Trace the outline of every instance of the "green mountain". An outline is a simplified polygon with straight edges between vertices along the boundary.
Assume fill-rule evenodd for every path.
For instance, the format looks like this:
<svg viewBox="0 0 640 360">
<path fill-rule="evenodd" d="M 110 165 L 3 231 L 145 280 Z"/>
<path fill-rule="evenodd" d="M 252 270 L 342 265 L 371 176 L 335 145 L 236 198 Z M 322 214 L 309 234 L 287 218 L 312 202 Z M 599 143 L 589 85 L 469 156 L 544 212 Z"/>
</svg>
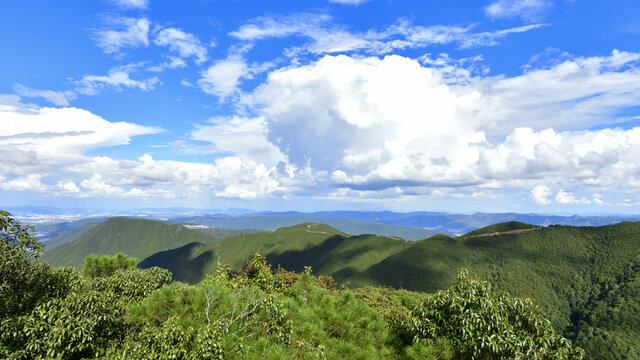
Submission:
<svg viewBox="0 0 640 360">
<path fill-rule="evenodd" d="M 537 226 L 516 222 L 510 222 L 482 228 L 457 238 L 440 235 L 414 242 L 374 235 L 349 236 L 325 225 L 305 224 L 280 229 L 275 232 L 236 236 L 213 244 L 190 244 L 184 247 L 155 254 L 139 263 L 140 267 L 161 266 L 172 271 L 176 279 L 195 283 L 216 269 L 218 263 L 230 265 L 236 271 L 256 253 L 264 254 L 270 263 L 295 271 L 302 271 L 305 265 L 311 266 L 316 274 L 333 276 L 339 282 L 347 281 L 354 286 L 387 286 L 431 293 L 452 286 L 461 267 L 473 274 L 492 283 L 495 289 L 528 299 L 541 306 L 556 329 L 589 350 L 592 358 L 608 358 L 603 354 L 618 353 L 638 354 L 640 333 L 640 292 L 635 291 L 640 283 L 640 222 L 627 222 L 601 227 Z"/>
<path fill-rule="evenodd" d="M 495 233 L 495 229 L 483 229 L 474 236 L 465 236 L 455 239 L 437 236 L 414 243 L 411 247 L 395 254 L 348 279 L 355 286 L 382 285 L 431 292 L 447 287 L 454 281 L 456 271 L 462 267 L 492 283 L 496 289 L 508 291 L 512 295 L 531 299 L 542 307 L 556 329 L 575 340 L 579 346 L 593 349 L 594 358 L 608 358 L 602 354 L 619 353 L 639 353 L 640 347 L 636 339 L 640 338 L 640 327 L 633 327 L 631 323 L 637 324 L 640 317 L 640 293 L 628 290 L 637 287 L 640 271 L 640 223 L 627 222 L 603 227 L 552 226 L 523 232 L 510 230 L 491 236 L 477 236 L 481 234 Z M 628 314 L 633 320 L 625 319 L 621 314 Z"/>
<path fill-rule="evenodd" d="M 143 259 L 154 253 L 182 246 L 191 242 L 211 243 L 219 239 L 199 231 L 187 228 L 181 225 L 169 224 L 150 220 L 116 217 L 107 220 L 80 235 L 75 241 L 58 246 L 44 253 L 43 259 L 53 266 L 72 266 L 79 267 L 84 263 L 86 255 L 95 254 L 111 255 L 121 252 L 139 259 Z"/>
<path fill-rule="evenodd" d="M 397 238 L 384 237 L 379 235 L 365 235 L 351 236 L 323 224 L 304 223 L 290 227 L 281 228 L 273 232 L 265 232 L 235 236 L 212 244 L 191 243 L 180 248 L 159 252 L 140 262 L 139 267 L 159 266 L 172 271 L 175 279 L 188 282 L 198 282 L 208 273 L 213 273 L 219 264 L 229 264 L 233 270 L 238 270 L 257 253 L 264 255 L 271 264 L 295 271 L 303 271 L 305 266 L 311 266 L 315 273 L 333 276 L 337 281 L 344 281 L 350 276 L 363 270 L 395 253 L 411 246 L 410 242 Z"/>
<path fill-rule="evenodd" d="M 196 284 L 220 264 L 229 264 L 233 270 L 238 270 L 257 253 L 263 254 L 272 265 L 299 272 L 309 265 L 315 274 L 333 276 L 338 282 L 348 282 L 354 286 L 387 286 L 431 293 L 452 286 L 461 267 L 482 279 L 490 281 L 496 290 L 507 291 L 514 296 L 528 299 L 541 307 L 557 330 L 586 350 L 589 358 L 615 359 L 612 354 L 631 354 L 626 358 L 633 358 L 640 353 L 640 291 L 640 223 L 628 222 L 599 227 L 548 226 L 542 227 L 514 221 L 485 227 L 456 238 L 440 234 L 415 242 L 379 235 L 363 235 L 353 236 L 324 224 L 305 223 L 268 232 L 241 234 L 220 240 L 181 225 L 172 225 L 148 220 L 112 218 L 86 232 L 72 243 L 62 245 L 47 252 L 43 258 L 54 265 L 81 265 L 88 253 L 111 254 L 122 252 L 142 260 L 138 267 L 160 266 L 171 271 L 175 279 Z"/>
</svg>

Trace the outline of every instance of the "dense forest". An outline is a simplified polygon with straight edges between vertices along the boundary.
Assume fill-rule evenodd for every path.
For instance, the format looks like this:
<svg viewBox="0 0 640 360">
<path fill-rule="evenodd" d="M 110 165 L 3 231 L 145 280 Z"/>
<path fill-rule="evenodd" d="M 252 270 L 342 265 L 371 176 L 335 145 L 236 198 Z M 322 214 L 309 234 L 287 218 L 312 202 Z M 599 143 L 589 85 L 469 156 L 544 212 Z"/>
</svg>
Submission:
<svg viewBox="0 0 640 360">
<path fill-rule="evenodd" d="M 456 239 L 441 235 L 415 242 L 373 235 L 352 237 L 321 224 L 304 224 L 270 233 L 246 234 L 206 243 L 191 243 L 174 249 L 156 252 L 140 261 L 128 254 L 76 255 L 85 257 L 83 266 L 53 268 L 42 260 L 43 247 L 30 230 L 3 211 L 1 219 L 2 248 L 0 305 L 1 327 L 0 356 L 20 359 L 51 358 L 128 358 L 185 359 L 228 358 L 381 358 L 390 359 L 541 358 L 580 359 L 586 350 L 586 358 L 634 359 L 638 357 L 640 268 L 638 224 L 629 223 L 600 228 L 540 227 L 517 223 L 507 223 L 484 229 Z M 152 265 L 167 260 L 167 251 L 179 251 L 172 265 L 175 270 L 204 254 L 193 247 L 209 248 L 204 275 L 191 278 L 191 285 L 176 280 L 170 271 Z M 533 271 L 522 258 L 506 259 L 525 248 L 540 269 Z M 550 243 L 565 251 L 547 254 Z M 187 229 L 167 228 L 172 236 Z M 404 284 L 393 283 L 405 274 Z M 90 247 L 91 241 L 80 238 L 80 242 Z M 384 263 L 388 273 L 379 271 Z"/>
</svg>

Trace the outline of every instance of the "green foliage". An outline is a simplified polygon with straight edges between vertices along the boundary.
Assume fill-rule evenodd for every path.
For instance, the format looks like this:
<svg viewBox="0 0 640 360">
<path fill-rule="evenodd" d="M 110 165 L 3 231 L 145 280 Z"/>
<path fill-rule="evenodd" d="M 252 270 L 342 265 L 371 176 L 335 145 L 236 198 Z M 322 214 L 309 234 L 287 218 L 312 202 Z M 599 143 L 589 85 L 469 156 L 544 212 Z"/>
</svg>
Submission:
<svg viewBox="0 0 640 360">
<path fill-rule="evenodd" d="M 255 337 L 267 338 L 275 345 L 288 345 L 292 326 L 280 300 L 254 286 L 241 286 L 219 277 L 210 279 L 197 286 L 188 286 L 177 283 L 165 287 L 155 292 L 138 305 L 129 308 L 127 319 L 134 334 L 126 339 L 118 353 L 126 358 L 139 359 L 171 358 L 188 359 L 225 358 L 243 352 L 245 343 Z"/>
<path fill-rule="evenodd" d="M 572 348 L 570 341 L 556 335 L 548 320 L 544 319 L 530 298 L 523 301 L 492 291 L 489 283 L 479 281 L 469 276 L 467 271 L 463 270 L 458 277 L 458 283 L 448 290 L 438 292 L 429 298 L 413 311 L 410 327 L 410 332 L 414 334 L 416 342 L 425 341 L 429 342 L 441 338 L 448 340 L 454 347 L 458 358 L 489 359 L 582 359 L 584 352 L 579 348 Z"/>
<path fill-rule="evenodd" d="M 113 293 L 121 301 L 125 303 L 139 300 L 148 296 L 155 290 L 160 288 L 170 283 L 171 279 L 171 275 L 167 270 L 155 267 L 150 269 L 118 269 L 112 276 L 108 277 L 97 278 L 90 282 L 90 287 L 98 291 Z"/>
<path fill-rule="evenodd" d="M 217 245 L 216 252 L 193 260 L 232 259 L 234 265 L 256 247 L 269 250 L 266 256 L 255 254 L 245 267 L 215 264 L 203 282 L 193 286 L 171 281 L 171 273 L 159 268 L 135 269 L 121 256 L 122 269 L 89 272 L 83 277 L 73 268 L 52 269 L 38 258 L 39 242 L 29 234 L 30 229 L 12 220 L 9 214 L 3 213 L 3 256 L 14 267 L 0 266 L 2 273 L 2 316 L 0 320 L 0 358 L 19 359 L 79 358 L 184 359 L 258 358 L 391 359 L 514 358 L 581 358 L 581 351 L 559 335 L 563 330 L 593 358 L 619 359 L 637 357 L 639 320 L 640 262 L 637 240 L 640 225 L 630 223 L 601 228 L 551 227 L 523 233 L 461 239 L 439 236 L 416 243 L 374 236 L 347 237 L 326 226 L 307 224 L 266 234 L 245 235 Z M 337 273 L 342 280 L 385 279 L 397 286 L 397 279 L 418 289 L 445 289 L 433 295 L 383 287 L 367 287 L 351 291 L 329 277 L 312 273 L 311 267 L 320 274 Z M 456 282 L 449 277 L 463 265 L 469 265 L 472 272 L 490 280 L 498 290 L 463 273 Z M 531 298 L 553 317 L 556 332 Z M 516 295 L 529 298 L 522 300 L 505 295 L 505 289 Z M 276 271 L 268 263 L 278 259 Z"/>
<path fill-rule="evenodd" d="M 588 354 L 598 354 L 598 359 L 633 359 L 640 358 L 640 300 L 638 296 L 640 292 L 640 255 L 633 262 L 628 265 L 623 273 L 616 277 L 608 278 L 601 283 L 598 294 L 593 297 L 580 312 L 573 314 L 575 326 L 569 332 L 574 331 L 573 335 L 577 344 L 585 349 Z"/>
<path fill-rule="evenodd" d="M 2 314 L 0 321 L 0 357 L 10 359 L 44 359 L 59 358 L 70 359 L 91 358 L 104 354 L 110 344 L 124 337 L 127 326 L 123 316 L 125 307 L 130 303 L 139 300 L 170 281 L 171 275 L 165 270 L 157 268 L 146 270 L 118 269 L 111 276 L 88 279 L 83 277 L 73 268 L 52 269 L 36 256 L 37 240 L 29 235 L 27 228 L 22 232 L 14 232 L 10 229 L 4 234 L 14 234 L 3 238 L 3 244 L 7 245 L 2 253 L 3 258 L 10 260 L 10 264 L 17 265 L 19 269 L 3 269 L 3 275 L 8 281 L 3 281 Z M 3 224 L 9 224 L 20 231 L 20 225 L 8 220 Z M 17 279 L 9 278 L 13 274 Z"/>
<path fill-rule="evenodd" d="M 118 253 L 113 256 L 105 255 L 88 255 L 82 268 L 83 274 L 92 278 L 110 276 L 120 269 L 130 269 L 134 268 L 137 261 L 137 259 L 128 257 L 128 256 L 122 253 Z"/>
<path fill-rule="evenodd" d="M 44 247 L 38 240 L 30 234 L 34 229 L 30 226 L 26 226 L 15 220 L 10 213 L 0 210 L 0 240 L 2 244 L 8 248 L 10 247 L 22 257 L 37 257 L 44 251 Z"/>
<path fill-rule="evenodd" d="M 4 211 L 0 211 L 0 318 L 15 315 L 19 315 L 30 311 L 39 303 L 53 297 L 62 296 L 68 292 L 69 288 L 67 280 L 69 273 L 64 270 L 53 270 L 38 258 L 44 247 L 37 239 L 30 234 L 32 228 L 14 220 L 10 214 Z"/>
<path fill-rule="evenodd" d="M 9 339 L 3 338 L 5 345 L 10 341 L 13 352 L 2 354 L 10 358 L 40 358 L 44 359 L 53 358 L 76 359 L 91 357 L 101 354 L 110 340 L 122 336 L 123 330 L 123 324 L 120 307 L 114 306 L 117 302 L 114 294 L 92 290 L 73 292 L 63 298 L 56 298 L 39 305 L 30 314 L 14 319 L 15 323 L 2 325 L 4 331 L 7 325 L 16 332 L 16 336 Z"/>
</svg>

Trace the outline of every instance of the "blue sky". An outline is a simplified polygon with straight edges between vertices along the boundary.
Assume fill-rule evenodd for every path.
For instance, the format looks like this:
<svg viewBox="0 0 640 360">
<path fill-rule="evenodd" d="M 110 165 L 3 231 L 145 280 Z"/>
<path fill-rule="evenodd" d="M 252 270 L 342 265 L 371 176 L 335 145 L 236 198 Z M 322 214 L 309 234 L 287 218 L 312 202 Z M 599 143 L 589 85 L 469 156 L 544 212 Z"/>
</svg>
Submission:
<svg viewBox="0 0 640 360">
<path fill-rule="evenodd" d="M 560 213 L 637 213 L 640 208 L 640 5 L 636 1 L 526 0 L 454 1 L 348 0 L 316 1 L 157 1 L 151 0 L 45 1 L 0 1 L 0 32 L 3 54 L 0 58 L 0 194 L 4 206 L 48 205 L 107 209 L 180 206 L 204 208 L 240 207 L 262 210 L 388 209 L 397 211 L 430 210 L 455 212 L 496 211 Z"/>
</svg>

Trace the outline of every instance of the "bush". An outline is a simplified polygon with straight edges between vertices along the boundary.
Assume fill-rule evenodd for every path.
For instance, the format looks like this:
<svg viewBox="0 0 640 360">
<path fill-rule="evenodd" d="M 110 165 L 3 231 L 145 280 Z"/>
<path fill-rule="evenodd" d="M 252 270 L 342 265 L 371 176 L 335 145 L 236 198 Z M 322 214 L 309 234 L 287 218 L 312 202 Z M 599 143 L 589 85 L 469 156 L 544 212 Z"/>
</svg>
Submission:
<svg viewBox="0 0 640 360">
<path fill-rule="evenodd" d="M 128 257 L 128 256 L 122 253 L 118 253 L 112 256 L 104 255 L 90 255 L 86 257 L 85 263 L 82 268 L 82 273 L 87 276 L 93 278 L 111 276 L 118 270 L 123 269 L 134 269 L 138 259 Z"/>
<path fill-rule="evenodd" d="M 582 359 L 584 352 L 579 348 L 572 348 L 570 341 L 556 334 L 549 321 L 543 318 L 537 308 L 530 299 L 520 300 L 492 291 L 489 283 L 479 281 L 469 276 L 465 269 L 458 276 L 458 283 L 449 289 L 429 297 L 413 311 L 408 327 L 416 342 L 425 342 L 430 343 L 443 338 L 450 342 L 459 358 L 481 359 Z"/>
</svg>

